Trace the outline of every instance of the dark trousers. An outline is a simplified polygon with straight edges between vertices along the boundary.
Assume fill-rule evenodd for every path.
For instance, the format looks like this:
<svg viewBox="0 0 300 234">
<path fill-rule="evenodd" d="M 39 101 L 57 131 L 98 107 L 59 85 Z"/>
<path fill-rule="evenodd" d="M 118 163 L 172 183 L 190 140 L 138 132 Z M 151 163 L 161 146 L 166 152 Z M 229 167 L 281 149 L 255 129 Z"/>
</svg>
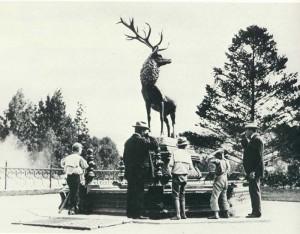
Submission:
<svg viewBox="0 0 300 234">
<path fill-rule="evenodd" d="M 252 209 L 252 213 L 257 215 L 261 215 L 261 195 L 260 182 L 260 178 L 256 178 L 254 179 L 249 179 L 249 190 L 251 201 Z"/>
<path fill-rule="evenodd" d="M 70 202 L 70 210 L 74 208 L 76 211 L 78 204 L 78 195 L 80 183 L 80 175 L 76 174 L 72 174 L 67 176 L 67 183 L 69 187 L 70 192 L 69 196 Z"/>
<path fill-rule="evenodd" d="M 131 217 L 134 218 L 143 215 L 144 211 L 144 179 L 140 177 L 129 176 L 131 177 L 129 179 L 128 177 L 127 197 L 127 217 Z"/>
</svg>

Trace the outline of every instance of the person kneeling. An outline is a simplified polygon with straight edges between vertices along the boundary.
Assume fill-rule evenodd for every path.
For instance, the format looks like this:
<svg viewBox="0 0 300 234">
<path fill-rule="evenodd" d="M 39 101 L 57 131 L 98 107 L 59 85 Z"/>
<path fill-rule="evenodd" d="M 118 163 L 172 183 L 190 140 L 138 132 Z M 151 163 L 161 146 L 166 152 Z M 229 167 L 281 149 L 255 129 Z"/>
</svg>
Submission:
<svg viewBox="0 0 300 234">
<path fill-rule="evenodd" d="M 223 217 L 225 218 L 229 218 L 228 209 L 229 211 L 229 204 L 227 200 L 227 194 L 228 182 L 227 175 L 230 169 L 230 165 L 228 161 L 225 159 L 224 154 L 224 150 L 222 149 L 217 151 L 214 154 L 214 158 L 212 158 L 209 162 L 215 164 L 216 168 L 215 172 L 216 176 L 214 180 L 212 193 L 210 201 L 210 206 L 212 210 L 213 212 L 214 210 L 214 216 L 208 218 L 213 219 L 220 219 L 219 212 L 220 211 L 218 202 L 220 196 L 222 205 L 221 207 L 224 214 Z"/>
</svg>

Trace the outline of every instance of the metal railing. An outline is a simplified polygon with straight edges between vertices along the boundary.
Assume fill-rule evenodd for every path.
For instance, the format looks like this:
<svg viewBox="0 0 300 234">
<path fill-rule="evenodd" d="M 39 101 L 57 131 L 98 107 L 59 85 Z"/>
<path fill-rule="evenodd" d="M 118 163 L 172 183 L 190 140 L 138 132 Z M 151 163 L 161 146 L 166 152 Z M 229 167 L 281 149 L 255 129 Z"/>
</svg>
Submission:
<svg viewBox="0 0 300 234">
<path fill-rule="evenodd" d="M 63 187 L 66 182 L 66 177 L 62 168 L 16 168 L 8 167 L 7 162 L 4 167 L 0 167 L 0 191 L 7 190 L 17 190 L 50 189 L 58 189 Z M 102 186 L 109 186 L 113 184 L 113 181 L 119 180 L 120 170 L 94 170 L 95 176 L 92 182 Z M 215 173 L 202 172 L 202 180 L 212 184 L 214 178 L 213 174 Z M 240 173 L 236 172 L 231 174 L 229 179 L 234 180 L 238 180 L 238 177 L 240 177 Z M 199 181 L 199 178 L 194 180 Z M 193 180 L 192 178 L 189 179 Z"/>
<path fill-rule="evenodd" d="M 66 182 L 65 176 L 64 172 L 62 168 L 16 168 L 8 167 L 7 162 L 4 167 L 0 167 L 0 191 L 7 190 L 22 190 L 45 189 L 54 189 L 61 188 Z M 106 184 L 112 184 L 113 181 L 118 179 L 119 170 L 95 170 L 95 176 L 94 180 L 97 184 L 101 185 Z"/>
</svg>

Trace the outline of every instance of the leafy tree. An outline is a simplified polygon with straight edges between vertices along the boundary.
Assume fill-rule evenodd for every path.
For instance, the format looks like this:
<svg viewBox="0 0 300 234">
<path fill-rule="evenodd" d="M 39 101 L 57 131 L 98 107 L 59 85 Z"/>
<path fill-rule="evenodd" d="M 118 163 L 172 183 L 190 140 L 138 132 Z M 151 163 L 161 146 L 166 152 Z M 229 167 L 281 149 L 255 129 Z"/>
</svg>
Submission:
<svg viewBox="0 0 300 234">
<path fill-rule="evenodd" d="M 97 166 L 98 169 L 116 169 L 119 161 L 119 154 L 116 146 L 114 142 L 109 137 L 105 137 L 101 139 L 96 138 L 98 137 L 94 137 L 91 139 L 95 154 L 95 162 Z"/>
<path fill-rule="evenodd" d="M 5 117 L 1 116 L 0 117 L 0 140 L 3 141 L 9 134 L 9 129 L 8 125 L 7 120 Z"/>
<path fill-rule="evenodd" d="M 206 94 L 200 105 L 198 105 L 196 113 L 200 116 L 200 121 L 199 125 L 204 128 L 208 129 L 220 139 L 227 142 L 230 147 L 237 151 L 241 150 L 236 143 L 239 139 L 239 135 L 243 130 L 245 122 L 252 121 L 257 121 L 263 133 L 272 132 L 277 125 L 285 122 L 289 122 L 296 117 L 296 113 L 291 106 L 290 98 L 299 95 L 299 86 L 297 83 L 297 73 L 288 74 L 284 73 L 288 59 L 284 56 L 279 56 L 276 45 L 272 35 L 268 33 L 267 29 L 252 25 L 245 30 L 241 30 L 233 37 L 232 42 L 226 53 L 227 60 L 222 68 L 214 68 L 214 72 L 215 82 L 213 86 L 207 85 L 206 90 Z"/>
<path fill-rule="evenodd" d="M 38 128 L 39 150 L 44 150 L 45 146 L 45 139 L 48 139 L 49 133 L 56 142 L 53 146 L 48 145 L 46 149 L 54 147 L 51 151 L 53 152 L 56 159 L 58 161 L 66 154 L 70 153 L 71 149 L 71 145 L 77 140 L 76 130 L 75 125 L 71 118 L 66 112 L 66 108 L 61 91 L 57 89 L 51 97 L 48 95 L 45 102 L 41 101 L 39 103 L 39 107 L 36 116 L 36 121 Z"/>
<path fill-rule="evenodd" d="M 190 143 L 192 145 L 197 148 L 215 148 L 220 146 L 222 142 L 218 137 L 211 134 L 212 135 L 200 135 L 195 133 L 191 131 L 186 131 L 180 135 L 185 136 Z"/>
<path fill-rule="evenodd" d="M 278 150 L 280 151 L 282 156 L 284 159 L 293 158 L 299 160 L 300 160 L 300 127 L 298 126 L 289 126 L 288 124 L 284 123 L 275 128 L 275 130 L 274 130 L 277 135 L 277 137 L 274 141 L 274 145 L 276 145 Z"/>
<path fill-rule="evenodd" d="M 55 133 L 59 135 L 63 134 L 63 129 L 64 131 L 63 125 L 67 116 L 66 113 L 66 106 L 63 100 L 63 98 L 62 94 L 60 90 L 56 90 L 51 98 L 48 94 L 45 103 L 41 102 L 39 106 L 41 114 L 43 125 L 46 129 L 51 127 L 54 131 Z"/>
<path fill-rule="evenodd" d="M 56 155 L 56 151 L 59 147 L 59 143 L 53 129 L 49 128 L 41 141 L 42 147 L 42 151 L 38 152 L 39 151 L 31 151 L 31 156 L 33 160 L 35 165 L 39 167 L 50 167 L 50 165 L 54 166 L 54 167 L 59 165 L 59 160 L 55 157 Z"/>
<path fill-rule="evenodd" d="M 300 111 L 299 113 L 300 105 L 300 96 L 299 92 L 287 99 L 284 94 L 281 98 L 287 103 L 287 104 L 291 110 L 291 112 L 295 112 L 296 113 L 296 117 L 290 120 L 291 121 L 284 122 L 278 125 L 274 130 L 274 131 L 277 135 L 277 139 L 276 137 L 274 144 L 278 147 L 277 148 L 281 153 L 281 154 L 285 159 L 289 158 L 293 158 L 299 160 L 300 160 Z"/>
<path fill-rule="evenodd" d="M 82 143 L 85 148 L 88 148 L 89 146 L 90 139 L 88 126 L 88 121 L 86 117 L 85 118 L 85 113 L 84 108 L 82 104 L 78 102 L 78 104 L 77 102 L 78 107 L 76 111 L 76 115 L 74 121 L 74 125 L 76 130 L 76 134 L 78 138 L 78 142 Z M 85 151 L 83 151 L 83 154 L 85 154 Z"/>
<path fill-rule="evenodd" d="M 12 98 L 9 104 L 8 110 L 4 113 L 4 117 L 1 118 L 4 124 L 3 127 L 3 138 L 5 138 L 10 132 L 16 136 L 17 136 L 20 142 L 26 145 L 29 150 L 32 146 L 31 144 L 33 140 L 34 142 L 35 126 L 34 118 L 36 107 L 31 103 L 26 101 L 22 90 L 18 90 L 16 94 Z"/>
<path fill-rule="evenodd" d="M 66 105 L 63 99 L 62 93 L 59 89 L 51 96 L 48 95 L 44 101 L 42 100 L 36 105 L 26 101 L 22 90 L 18 90 L 9 103 L 8 110 L 5 111 L 3 116 L 0 116 L 0 139 L 3 141 L 10 132 L 18 138 L 20 145 L 26 145 L 28 150 L 31 154 L 31 158 L 38 166 L 58 166 L 61 159 L 64 155 L 71 153 L 71 147 L 74 142 L 79 141 L 84 145 L 83 157 L 87 148 L 93 147 L 95 152 L 96 160 L 99 169 L 114 169 L 118 162 L 118 152 L 115 144 L 108 136 L 101 139 L 95 137 L 91 138 L 89 134 L 88 123 L 82 103 L 78 103 L 78 106 L 74 120 L 66 112 Z"/>
<path fill-rule="evenodd" d="M 12 99 L 9 103 L 7 113 L 6 111 L 5 115 L 9 123 L 9 130 L 13 132 L 12 133 L 18 136 L 20 132 L 20 130 L 22 123 L 22 114 L 24 110 L 27 103 L 26 103 L 23 92 L 21 89 L 17 91 L 17 92 L 12 98 Z"/>
<path fill-rule="evenodd" d="M 298 184 L 299 187 L 300 183 L 300 161 L 296 160 L 293 160 L 288 167 L 287 175 L 288 179 L 288 183 L 290 186 L 290 187 L 294 186 Z"/>
</svg>

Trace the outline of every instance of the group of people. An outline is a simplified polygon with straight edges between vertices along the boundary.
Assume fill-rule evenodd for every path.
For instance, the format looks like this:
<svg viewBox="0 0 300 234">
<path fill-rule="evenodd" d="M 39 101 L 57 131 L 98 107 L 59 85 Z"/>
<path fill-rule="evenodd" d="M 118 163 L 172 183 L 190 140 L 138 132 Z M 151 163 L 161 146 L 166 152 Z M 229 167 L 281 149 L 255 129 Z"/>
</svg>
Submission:
<svg viewBox="0 0 300 234">
<path fill-rule="evenodd" d="M 125 166 L 125 177 L 128 181 L 127 196 L 127 217 L 135 219 L 146 219 L 143 206 L 144 202 L 144 185 L 147 172 L 149 156 L 149 152 L 157 150 L 158 146 L 158 142 L 153 137 L 149 136 L 149 128 L 145 122 L 139 121 L 133 126 L 135 130 L 133 135 L 127 140 L 125 144 L 123 157 Z M 257 218 L 261 217 L 261 200 L 260 181 L 263 176 L 264 169 L 263 156 L 263 150 L 264 146 L 261 138 L 257 132 L 257 125 L 254 123 L 245 124 L 245 133 L 242 141 L 242 145 L 244 149 L 243 164 L 246 173 L 246 177 L 249 182 L 249 191 L 251 200 L 252 210 L 246 217 L 249 218 Z M 169 164 L 169 168 L 172 175 L 172 193 L 176 214 L 172 219 L 175 220 L 186 219 L 185 206 L 185 189 L 189 172 L 193 167 L 191 157 L 185 149 L 188 143 L 185 138 L 179 137 L 177 143 L 177 149 L 172 154 Z M 211 208 L 214 214 L 211 218 L 216 219 L 220 218 L 219 212 L 222 211 L 222 218 L 229 218 L 229 204 L 227 200 L 228 176 L 230 169 L 230 165 L 225 156 L 226 150 L 220 149 L 214 153 L 214 157 L 209 161 L 215 165 L 215 176 L 210 203 Z M 219 207 L 219 198 L 221 201 L 221 207 Z"/>
<path fill-rule="evenodd" d="M 125 143 L 123 158 L 125 166 L 125 177 L 128 183 L 127 192 L 127 217 L 135 219 L 146 219 L 144 211 L 144 190 L 145 180 L 149 175 L 150 151 L 158 151 L 158 144 L 157 140 L 149 135 L 149 128 L 145 122 L 140 121 L 133 126 L 135 130 L 132 136 Z M 247 217 L 250 218 L 257 218 L 261 217 L 261 200 L 260 181 L 264 174 L 263 152 L 264 146 L 261 138 L 257 132 L 257 125 L 250 123 L 245 125 L 245 133 L 242 141 L 242 145 L 244 149 L 243 164 L 249 185 L 249 192 L 251 200 L 252 210 Z M 189 172 L 193 167 L 192 161 L 190 155 L 185 149 L 189 142 L 185 138 L 179 137 L 177 143 L 177 149 L 171 155 L 169 165 L 169 169 L 172 175 L 172 193 L 176 214 L 172 219 L 178 220 L 187 218 L 185 211 L 185 189 Z M 215 176 L 210 203 L 211 208 L 215 215 L 209 218 L 217 219 L 220 218 L 219 212 L 222 211 L 222 217 L 229 218 L 229 205 L 227 200 L 228 176 L 230 169 L 230 165 L 225 156 L 227 152 L 222 149 L 215 151 L 213 158 L 209 161 L 215 165 Z M 75 214 L 78 210 L 78 193 L 80 185 L 84 180 L 84 172 L 88 167 L 87 161 L 81 156 L 82 146 L 79 142 L 72 145 L 72 154 L 62 159 L 61 164 L 67 176 L 67 182 L 69 189 L 69 214 Z M 221 201 L 221 207 L 219 207 L 219 197 Z"/>
</svg>

